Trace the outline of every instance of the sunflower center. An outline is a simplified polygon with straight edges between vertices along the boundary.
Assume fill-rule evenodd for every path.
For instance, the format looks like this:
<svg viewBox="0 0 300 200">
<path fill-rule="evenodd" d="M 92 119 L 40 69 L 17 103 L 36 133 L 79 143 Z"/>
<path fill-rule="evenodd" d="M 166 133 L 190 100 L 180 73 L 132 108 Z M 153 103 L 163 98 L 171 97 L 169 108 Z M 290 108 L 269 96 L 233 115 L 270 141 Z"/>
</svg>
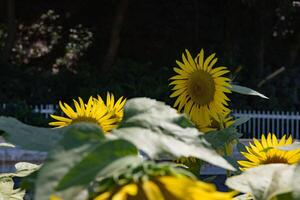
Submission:
<svg viewBox="0 0 300 200">
<path fill-rule="evenodd" d="M 91 117 L 82 116 L 75 119 L 72 119 L 71 125 L 72 124 L 80 122 L 90 122 L 95 123 L 99 125 L 99 123 L 96 119 Z"/>
<path fill-rule="evenodd" d="M 204 71 L 200 70 L 193 72 L 190 76 L 188 80 L 188 92 L 192 100 L 199 105 L 206 105 L 213 101 L 215 92 L 215 84 L 213 79 L 210 74 Z"/>
<path fill-rule="evenodd" d="M 280 163 L 284 163 L 288 164 L 289 163 L 287 159 L 287 158 L 277 155 L 272 155 L 274 156 L 267 156 L 267 159 L 261 162 L 261 164 L 265 164 Z"/>
</svg>

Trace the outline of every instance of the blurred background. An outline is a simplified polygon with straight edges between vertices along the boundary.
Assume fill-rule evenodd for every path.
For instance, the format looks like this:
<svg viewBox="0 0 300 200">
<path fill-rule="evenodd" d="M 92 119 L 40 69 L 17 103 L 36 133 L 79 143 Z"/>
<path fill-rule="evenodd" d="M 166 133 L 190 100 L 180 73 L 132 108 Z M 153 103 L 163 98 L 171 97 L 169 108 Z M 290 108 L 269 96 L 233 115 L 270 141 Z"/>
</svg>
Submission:
<svg viewBox="0 0 300 200">
<path fill-rule="evenodd" d="M 124 96 L 128 98 L 144 96 L 164 101 L 168 104 L 173 104 L 174 100 L 169 98 L 170 90 L 168 79 L 174 74 L 172 68 L 176 65 L 175 60 L 181 60 L 181 55 L 186 48 L 195 56 L 203 48 L 206 54 L 216 53 L 219 59 L 217 65 L 227 66 L 232 72 L 231 76 L 235 83 L 252 88 L 268 96 L 269 100 L 249 96 L 231 95 L 233 109 L 288 111 L 299 111 L 300 103 L 300 56 L 300 2 L 285 0 L 234 0 L 212 0 L 208 1 L 192 0 L 187 1 L 181 0 L 103 0 L 99 1 L 65 0 L 59 1 L 41 0 L 0 0 L 0 114 L 14 116 L 27 123 L 38 125 L 47 125 L 47 119 L 32 111 L 35 105 L 57 104 L 59 100 L 69 102 L 79 96 L 86 99 L 91 95 L 106 95 L 106 90 L 114 93 L 117 97 Z"/>
</svg>

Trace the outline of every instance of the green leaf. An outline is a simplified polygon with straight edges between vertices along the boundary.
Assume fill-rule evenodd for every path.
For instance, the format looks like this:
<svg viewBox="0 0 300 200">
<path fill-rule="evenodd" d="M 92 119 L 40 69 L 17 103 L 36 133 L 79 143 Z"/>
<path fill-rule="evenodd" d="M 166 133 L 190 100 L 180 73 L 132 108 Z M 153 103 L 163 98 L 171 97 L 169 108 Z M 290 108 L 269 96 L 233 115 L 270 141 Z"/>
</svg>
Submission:
<svg viewBox="0 0 300 200">
<path fill-rule="evenodd" d="M 288 193 L 281 194 L 277 196 L 276 195 L 276 200 L 297 200 L 300 198 L 293 198 L 292 193 L 290 192 Z"/>
<path fill-rule="evenodd" d="M 211 144 L 213 148 L 217 150 L 221 150 L 225 149 L 225 145 L 230 144 L 234 141 L 237 140 L 238 140 L 238 133 L 235 127 L 229 127 L 219 131 L 214 131 L 206 133 L 203 137 Z"/>
<path fill-rule="evenodd" d="M 138 128 L 121 128 L 123 129 L 114 130 L 112 134 L 118 138 L 122 138 L 131 142 L 144 152 L 151 158 L 155 160 L 174 160 L 178 158 L 183 156 L 187 157 L 192 156 L 200 159 L 210 163 L 217 166 L 230 170 L 236 170 L 214 150 L 211 148 L 207 142 L 199 138 L 196 139 L 199 141 L 192 143 L 188 143 L 171 136 L 155 132 L 148 129 Z"/>
<path fill-rule="evenodd" d="M 50 195 L 54 193 L 54 189 L 58 184 L 61 179 L 68 173 L 68 171 L 81 161 L 89 152 L 94 150 L 94 149 L 100 142 L 105 140 L 105 136 L 100 128 L 94 124 L 90 123 L 78 123 L 65 128 L 63 133 L 64 137 L 49 153 L 48 157 L 39 171 L 38 177 L 36 183 L 34 199 L 43 200 L 48 200 Z M 71 195 L 71 193 L 75 194 L 85 189 L 81 187 L 73 187 L 76 188 L 67 194 Z"/>
<path fill-rule="evenodd" d="M 100 177 L 105 178 L 111 176 L 118 176 L 123 173 L 124 173 L 128 170 L 129 166 L 131 168 L 137 167 L 135 166 L 141 165 L 144 161 L 144 159 L 138 156 L 127 156 L 116 160 L 100 171 L 97 176 Z"/>
<path fill-rule="evenodd" d="M 269 99 L 269 98 L 262 94 L 252 89 L 242 86 L 236 85 L 232 85 L 231 89 L 230 87 L 229 89 L 234 92 L 246 95 L 250 95 L 259 96 L 259 97 Z"/>
<path fill-rule="evenodd" d="M 4 137 L 6 141 L 24 149 L 40 151 L 48 151 L 53 148 L 53 147 L 59 140 L 62 136 L 61 132 L 64 130 L 60 129 L 55 129 L 36 127 L 25 124 L 21 122 L 14 118 L 0 116 L 0 130 L 4 131 Z"/>
<path fill-rule="evenodd" d="M 119 139 L 120 140 L 115 140 L 105 141 L 100 143 L 96 146 L 94 150 L 93 150 L 77 164 L 71 169 L 69 171 L 62 179 L 56 189 L 61 190 L 65 189 L 69 187 L 80 185 L 82 186 L 86 186 L 93 180 L 94 180 L 97 175 L 102 170 L 109 166 L 108 165 L 121 158 L 125 156 L 132 155 L 137 155 L 138 152 L 135 146 L 127 141 Z"/>
<path fill-rule="evenodd" d="M 234 120 L 234 123 L 235 124 L 231 125 L 236 127 L 241 125 L 245 123 L 251 119 L 251 117 L 243 116 L 241 117 L 240 117 Z"/>
<path fill-rule="evenodd" d="M 284 164 L 269 164 L 267 165 L 263 165 L 253 168 L 251 168 L 245 171 L 240 175 L 234 176 L 227 179 L 226 184 L 229 187 L 235 190 L 239 191 L 243 193 L 250 193 L 254 196 L 256 200 L 269 200 L 277 195 L 287 193 L 292 191 L 292 182 L 295 166 Z"/>
<path fill-rule="evenodd" d="M 236 158 L 232 156 L 229 156 L 225 155 L 224 157 L 234 168 L 239 169 L 240 166 L 239 165 L 237 162 Z"/>
<path fill-rule="evenodd" d="M 246 152 L 246 148 L 244 144 L 240 142 L 238 142 L 236 146 L 238 151 L 241 152 Z"/>
<path fill-rule="evenodd" d="M 154 131 L 173 136 L 183 138 L 186 136 L 187 138 L 194 137 L 198 137 L 201 133 L 195 127 L 189 119 L 183 114 L 178 114 L 177 110 L 174 109 L 162 102 L 147 98 L 134 98 L 127 101 L 124 110 L 124 117 L 121 124 L 120 123 L 119 128 L 136 127 L 144 128 L 154 130 Z"/>
<path fill-rule="evenodd" d="M 216 153 L 216 151 L 212 149 L 210 145 L 204 138 L 200 137 L 202 135 L 190 122 L 184 115 L 178 114 L 176 110 L 158 101 L 146 98 L 136 98 L 128 101 L 125 107 L 124 119 L 120 126 L 112 131 L 112 133 L 107 136 L 113 138 L 121 138 L 129 141 L 136 145 L 141 150 L 147 154 L 152 159 L 161 160 L 168 159 L 173 160 L 183 156 L 187 157 L 192 156 L 213 164 L 230 170 L 235 170 L 226 160 Z"/>
<path fill-rule="evenodd" d="M 300 149 L 300 142 L 295 142 L 290 145 L 280 146 L 273 147 L 281 150 L 283 150 L 287 151 L 292 150 Z"/>
</svg>

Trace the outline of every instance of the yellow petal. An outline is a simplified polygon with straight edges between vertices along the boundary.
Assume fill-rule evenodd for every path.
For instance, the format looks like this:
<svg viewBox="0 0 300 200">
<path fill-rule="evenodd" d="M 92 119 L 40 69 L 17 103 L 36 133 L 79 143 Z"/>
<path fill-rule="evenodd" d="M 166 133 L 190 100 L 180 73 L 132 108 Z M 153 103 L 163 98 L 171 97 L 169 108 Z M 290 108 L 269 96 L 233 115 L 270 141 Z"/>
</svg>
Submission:
<svg viewBox="0 0 300 200">
<path fill-rule="evenodd" d="M 215 55 L 215 53 L 212 54 L 207 58 L 206 59 L 203 66 L 203 70 L 206 71 L 207 71 L 208 67 L 209 64 L 214 57 Z"/>
<path fill-rule="evenodd" d="M 50 115 L 51 117 L 59 121 L 65 122 L 69 122 L 68 123 L 72 121 L 73 120 L 63 117 L 54 115 Z"/>
<path fill-rule="evenodd" d="M 148 200 L 164 200 L 164 198 L 161 192 L 159 187 L 157 185 L 150 181 L 147 181 L 143 183 L 142 187 L 146 195 L 147 199 Z"/>
<path fill-rule="evenodd" d="M 194 70 L 195 68 L 196 70 L 196 65 L 193 58 L 192 57 L 189 51 L 187 49 L 184 51 L 186 51 L 188 62 Z"/>
<path fill-rule="evenodd" d="M 101 194 L 95 198 L 93 199 L 96 200 L 109 200 L 110 195 L 111 197 L 111 192 L 105 192 Z"/>
</svg>

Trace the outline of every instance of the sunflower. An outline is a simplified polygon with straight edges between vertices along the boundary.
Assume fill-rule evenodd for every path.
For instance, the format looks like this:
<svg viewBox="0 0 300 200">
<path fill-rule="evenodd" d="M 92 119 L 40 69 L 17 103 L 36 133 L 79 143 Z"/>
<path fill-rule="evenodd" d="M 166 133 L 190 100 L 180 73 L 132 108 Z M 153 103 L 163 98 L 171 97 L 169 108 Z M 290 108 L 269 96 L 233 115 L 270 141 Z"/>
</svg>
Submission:
<svg viewBox="0 0 300 200">
<path fill-rule="evenodd" d="M 198 199 L 213 200 L 231 200 L 236 193 L 234 192 L 218 192 L 214 185 L 206 183 L 196 180 L 182 176 L 160 176 L 150 179 L 146 180 L 137 182 L 132 182 L 118 187 L 112 190 L 103 193 L 97 196 L 94 200 L 146 200 L 171 200 L 175 199 L 180 200 L 194 200 Z"/>
<path fill-rule="evenodd" d="M 108 92 L 107 95 L 106 101 L 106 105 L 109 111 L 114 113 L 114 117 L 116 117 L 120 123 L 121 119 L 122 120 L 124 113 L 123 108 L 125 104 L 126 100 L 127 99 L 123 99 L 123 97 L 119 98 L 115 103 L 115 99 L 113 95 Z M 103 99 L 98 94 L 98 101 L 104 103 Z"/>
<path fill-rule="evenodd" d="M 210 116 L 209 120 L 205 120 L 201 114 L 202 113 L 195 114 L 191 120 L 194 122 L 196 126 L 201 132 L 206 133 L 211 131 L 215 131 L 222 130 L 222 129 L 230 127 L 234 122 L 233 118 L 228 114 L 231 112 L 224 112 L 226 113 L 217 114 L 217 118 L 211 117 Z"/>
<path fill-rule="evenodd" d="M 178 74 L 169 79 L 174 80 L 169 84 L 175 86 L 171 89 L 175 91 L 169 97 L 177 97 L 177 98 L 173 106 L 178 108 L 178 112 L 184 110 L 185 113 L 193 119 L 196 116 L 202 118 L 205 124 L 210 124 L 210 116 L 218 120 L 218 114 L 222 114 L 231 111 L 227 108 L 229 99 L 225 93 L 231 93 L 229 88 L 231 87 L 229 78 L 222 76 L 230 71 L 225 67 L 220 67 L 212 68 L 217 61 L 217 58 L 215 58 L 215 54 L 212 54 L 205 59 L 203 48 L 194 60 L 188 50 L 186 50 L 186 55 L 182 54 L 182 62 L 176 61 L 179 67 L 173 70 Z"/>
<path fill-rule="evenodd" d="M 57 121 L 48 123 L 49 125 L 58 127 L 58 128 L 70 125 L 79 122 L 91 122 L 95 123 L 100 126 L 105 133 L 110 131 L 117 126 L 118 122 L 122 121 L 123 113 L 123 107 L 125 103 L 125 100 L 122 101 L 122 97 L 114 104 L 114 96 L 107 93 L 107 104 L 104 103 L 100 96 L 98 96 L 98 99 L 90 97 L 86 105 L 79 96 L 79 101 L 74 100 L 75 111 L 67 104 L 60 101 L 59 104 L 60 107 L 67 117 L 65 117 L 54 115 L 50 116 Z"/>
<path fill-rule="evenodd" d="M 264 135 L 262 135 L 261 142 L 254 138 L 253 143 L 255 144 L 249 143 L 250 147 L 246 147 L 247 152 L 240 152 L 248 161 L 238 161 L 239 165 L 241 166 L 241 170 L 243 170 L 261 165 L 275 163 L 296 164 L 300 159 L 300 149 L 292 150 L 280 150 L 274 147 L 289 145 L 293 142 L 291 135 L 286 140 L 286 134 L 278 141 L 276 135 L 269 133 L 266 139 Z"/>
</svg>

